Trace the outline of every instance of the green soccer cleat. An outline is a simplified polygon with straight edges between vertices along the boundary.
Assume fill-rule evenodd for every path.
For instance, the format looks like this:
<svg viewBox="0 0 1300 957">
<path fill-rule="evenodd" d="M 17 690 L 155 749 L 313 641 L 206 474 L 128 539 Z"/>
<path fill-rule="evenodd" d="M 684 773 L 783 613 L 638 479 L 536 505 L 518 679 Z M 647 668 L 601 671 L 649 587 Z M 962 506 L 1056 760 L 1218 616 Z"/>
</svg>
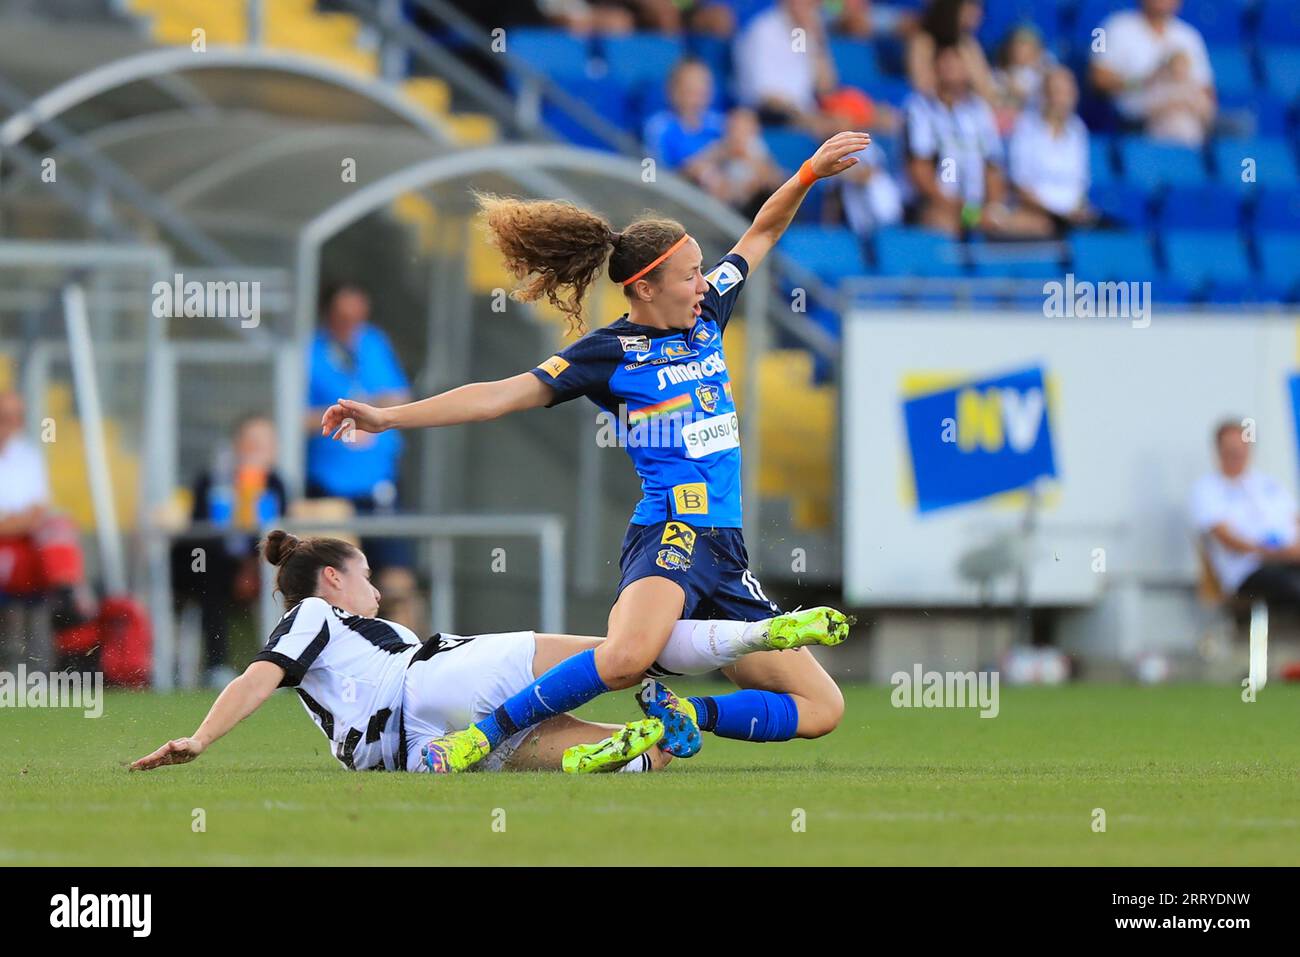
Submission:
<svg viewBox="0 0 1300 957">
<path fill-rule="evenodd" d="M 628 723 L 600 742 L 569 747 L 563 754 L 562 767 L 564 772 L 576 774 L 613 772 L 618 770 L 653 747 L 662 739 L 664 732 L 663 724 L 657 719 L 644 719 Z"/>
<path fill-rule="evenodd" d="M 422 761 L 431 773 L 456 773 L 465 771 L 491 752 L 491 746 L 485 734 L 475 725 L 467 729 L 453 732 L 427 742 L 422 748 Z"/>
<path fill-rule="evenodd" d="M 787 650 L 811 645 L 834 646 L 843 642 L 848 635 L 850 626 L 856 623 L 856 618 L 829 607 L 821 606 L 780 615 L 767 620 L 767 630 L 762 645 L 769 650 Z"/>
</svg>

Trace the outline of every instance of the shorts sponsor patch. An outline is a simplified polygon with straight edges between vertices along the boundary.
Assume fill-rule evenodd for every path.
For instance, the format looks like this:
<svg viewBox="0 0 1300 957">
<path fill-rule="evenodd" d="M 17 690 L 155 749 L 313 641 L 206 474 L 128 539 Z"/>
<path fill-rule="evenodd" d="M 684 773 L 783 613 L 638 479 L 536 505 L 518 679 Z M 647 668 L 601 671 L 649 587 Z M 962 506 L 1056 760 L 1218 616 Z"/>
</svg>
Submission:
<svg viewBox="0 0 1300 957">
<path fill-rule="evenodd" d="M 676 546 L 681 549 L 688 555 L 692 554 L 696 538 L 696 532 L 689 526 L 683 523 L 669 520 L 665 524 L 663 533 L 661 537 L 661 544 Z"/>
<path fill-rule="evenodd" d="M 708 491 L 706 483 L 687 483 L 672 487 L 675 511 L 678 514 L 708 514 Z"/>
<path fill-rule="evenodd" d="M 681 429 L 681 434 L 687 456 L 694 459 L 699 459 L 722 451 L 739 447 L 738 418 L 735 412 L 715 416 L 693 423 Z"/>
<path fill-rule="evenodd" d="M 656 565 L 667 570 L 676 571 L 685 571 L 691 569 L 692 559 L 673 548 L 667 547 L 659 550 L 656 559 Z"/>
<path fill-rule="evenodd" d="M 738 266 L 730 262 L 722 262 L 704 277 L 715 288 L 720 295 L 724 295 L 739 285 L 743 279 Z"/>
<path fill-rule="evenodd" d="M 556 354 L 537 366 L 549 374 L 553 379 L 556 378 L 568 368 L 570 364 L 567 360 Z"/>
</svg>

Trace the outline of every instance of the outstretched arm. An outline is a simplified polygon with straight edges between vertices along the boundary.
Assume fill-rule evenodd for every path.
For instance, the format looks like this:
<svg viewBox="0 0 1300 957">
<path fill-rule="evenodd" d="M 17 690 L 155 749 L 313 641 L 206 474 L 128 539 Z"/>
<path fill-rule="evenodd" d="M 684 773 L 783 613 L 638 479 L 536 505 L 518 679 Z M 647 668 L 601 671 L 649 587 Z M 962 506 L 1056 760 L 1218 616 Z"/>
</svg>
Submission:
<svg viewBox="0 0 1300 957">
<path fill-rule="evenodd" d="M 341 399 L 325 411 L 321 424 L 321 433 L 346 441 L 348 432 L 353 428 L 362 432 L 378 433 L 391 429 L 409 429 L 435 427 L 491 420 L 513 412 L 547 405 L 554 397 L 553 390 L 531 373 L 525 372 L 507 379 L 469 384 L 414 402 L 383 408 L 348 399 Z"/>
<path fill-rule="evenodd" d="M 275 664 L 264 661 L 255 661 L 242 674 L 231 681 L 217 698 L 204 720 L 192 736 L 169 741 L 147 756 L 138 759 L 130 765 L 130 770 L 149 770 L 168 765 L 186 763 L 195 759 L 210 745 L 259 708 L 283 680 L 286 670 Z"/>
<path fill-rule="evenodd" d="M 789 225 L 812 184 L 802 170 L 778 188 L 760 208 L 752 224 L 731 251 L 743 257 L 752 271 L 776 243 Z M 871 141 L 868 132 L 844 131 L 836 134 L 822 144 L 805 166 L 816 179 L 833 176 L 858 164 L 858 158 L 850 155 L 867 147 Z"/>
</svg>

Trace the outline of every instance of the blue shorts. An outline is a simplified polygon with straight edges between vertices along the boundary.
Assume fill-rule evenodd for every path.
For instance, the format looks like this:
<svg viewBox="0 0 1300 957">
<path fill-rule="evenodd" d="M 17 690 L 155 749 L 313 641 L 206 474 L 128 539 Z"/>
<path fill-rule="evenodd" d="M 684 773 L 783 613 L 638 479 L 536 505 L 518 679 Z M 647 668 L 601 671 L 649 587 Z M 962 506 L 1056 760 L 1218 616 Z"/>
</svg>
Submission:
<svg viewBox="0 0 1300 957">
<path fill-rule="evenodd" d="M 620 562 L 621 578 L 618 590 L 619 594 L 634 581 L 649 577 L 666 577 L 682 586 L 686 596 L 682 618 L 754 621 L 780 614 L 780 607 L 767 597 L 757 579 L 748 568 L 748 558 L 741 528 L 716 528 L 698 529 L 677 518 L 650 525 L 630 525 L 624 540 Z"/>
</svg>

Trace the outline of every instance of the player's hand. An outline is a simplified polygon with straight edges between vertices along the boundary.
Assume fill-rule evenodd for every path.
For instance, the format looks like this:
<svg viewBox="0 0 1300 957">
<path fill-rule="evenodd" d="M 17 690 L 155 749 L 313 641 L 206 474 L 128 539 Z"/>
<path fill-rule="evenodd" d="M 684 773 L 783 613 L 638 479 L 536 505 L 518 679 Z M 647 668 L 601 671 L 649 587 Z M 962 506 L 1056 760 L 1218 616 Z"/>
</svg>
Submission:
<svg viewBox="0 0 1300 957">
<path fill-rule="evenodd" d="M 384 410 L 362 402 L 341 398 L 327 409 L 322 418 L 322 435 L 329 436 L 342 441 L 350 441 L 356 437 L 351 434 L 355 431 L 376 434 L 385 431 L 388 427 L 384 417 Z"/>
<path fill-rule="evenodd" d="M 827 139 L 817 150 L 811 159 L 812 170 L 819 177 L 833 176 L 850 168 L 859 162 L 858 158 L 851 155 L 869 146 L 871 141 L 870 133 L 853 131 L 843 131 Z"/>
<path fill-rule="evenodd" d="M 134 761 L 128 768 L 132 771 L 146 771 L 169 765 L 187 763 L 196 759 L 203 751 L 203 744 L 195 738 L 187 737 L 169 741 L 150 754 Z"/>
</svg>

